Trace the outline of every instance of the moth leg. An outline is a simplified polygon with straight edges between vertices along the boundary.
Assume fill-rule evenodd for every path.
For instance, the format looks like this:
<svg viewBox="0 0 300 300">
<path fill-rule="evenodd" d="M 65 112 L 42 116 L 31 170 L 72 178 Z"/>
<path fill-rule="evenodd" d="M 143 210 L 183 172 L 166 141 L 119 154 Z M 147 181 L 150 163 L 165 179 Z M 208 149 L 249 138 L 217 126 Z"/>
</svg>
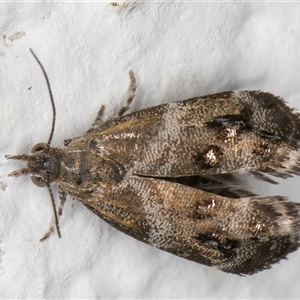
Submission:
<svg viewBox="0 0 300 300">
<path fill-rule="evenodd" d="M 131 82 L 130 85 L 130 90 L 129 95 L 126 102 L 124 106 L 122 106 L 120 110 L 118 112 L 117 116 L 119 117 L 123 115 L 124 113 L 130 109 L 130 105 L 135 96 L 135 92 L 137 87 L 136 80 L 134 74 L 132 70 L 129 70 L 129 74 Z"/>
<path fill-rule="evenodd" d="M 58 187 L 59 197 L 60 201 L 60 205 L 58 210 L 58 214 L 59 220 L 62 215 L 63 211 L 63 207 L 66 201 L 66 197 L 67 195 L 65 191 L 59 186 Z M 51 225 L 49 229 L 44 235 L 44 236 L 40 238 L 40 241 L 44 241 L 44 240 L 48 239 L 55 230 L 56 226 L 54 217 L 53 219 L 52 217 Z"/>
<path fill-rule="evenodd" d="M 47 232 L 39 239 L 41 242 L 49 238 L 54 231 L 56 227 L 55 225 L 55 221 L 54 216 L 53 218 L 52 216 L 51 225 Z"/>
<path fill-rule="evenodd" d="M 62 215 L 63 211 L 63 207 L 66 201 L 66 199 L 67 193 L 60 187 L 62 186 L 58 186 L 59 197 L 60 201 L 60 205 L 58 211 L 58 217 L 60 218 Z"/>
<path fill-rule="evenodd" d="M 105 107 L 106 106 L 102 104 L 99 111 L 97 116 L 94 122 L 94 124 L 102 124 L 104 122 L 102 118 L 104 111 Z"/>
<path fill-rule="evenodd" d="M 130 109 L 130 105 L 135 96 L 135 92 L 137 87 L 136 80 L 134 74 L 132 70 L 129 70 L 129 75 L 131 83 L 130 84 L 130 89 L 128 97 L 126 102 L 124 106 L 121 107 L 116 116 L 116 117 L 120 117 L 121 116 L 127 111 Z M 100 109 L 96 118 L 91 127 L 87 132 L 88 132 L 99 129 L 104 122 L 102 118 L 105 106 L 101 105 Z M 71 141 L 72 140 L 65 140 L 64 145 L 67 146 Z"/>
</svg>

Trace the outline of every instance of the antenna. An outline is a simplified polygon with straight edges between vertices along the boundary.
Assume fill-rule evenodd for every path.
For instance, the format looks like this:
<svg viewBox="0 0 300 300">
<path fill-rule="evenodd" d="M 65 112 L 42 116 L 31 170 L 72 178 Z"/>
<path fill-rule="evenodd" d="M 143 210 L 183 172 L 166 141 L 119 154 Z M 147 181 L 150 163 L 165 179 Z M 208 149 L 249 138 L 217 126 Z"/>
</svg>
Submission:
<svg viewBox="0 0 300 300">
<path fill-rule="evenodd" d="M 52 124 L 50 135 L 47 143 L 43 150 L 43 153 L 47 153 L 49 150 L 50 146 L 53 136 L 55 127 L 56 117 L 56 110 L 52 92 L 48 76 L 42 64 L 32 49 L 30 47 L 30 50 L 36 60 L 41 68 L 45 78 L 47 84 L 48 90 L 49 93 L 52 106 L 53 115 Z"/>
</svg>

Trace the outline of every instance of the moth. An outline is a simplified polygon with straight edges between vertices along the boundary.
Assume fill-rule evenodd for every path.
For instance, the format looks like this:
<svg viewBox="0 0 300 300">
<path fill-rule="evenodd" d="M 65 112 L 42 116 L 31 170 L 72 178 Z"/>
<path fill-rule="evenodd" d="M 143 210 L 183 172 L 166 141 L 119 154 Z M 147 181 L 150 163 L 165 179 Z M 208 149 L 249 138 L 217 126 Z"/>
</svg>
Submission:
<svg viewBox="0 0 300 300">
<path fill-rule="evenodd" d="M 60 237 L 59 221 L 67 194 L 73 196 L 95 214 L 112 226 L 138 240 L 178 256 L 209 266 L 213 266 L 225 272 L 243 275 L 252 274 L 271 267 L 299 247 L 300 205 L 282 196 L 259 196 L 246 189 L 238 180 L 237 174 L 249 174 L 270 182 L 275 182 L 269 176 L 286 178 L 300 173 L 299 163 L 300 121 L 299 113 L 288 107 L 283 99 L 267 92 L 257 91 L 228 91 L 160 105 L 126 114 L 135 95 L 136 85 L 134 74 L 130 70 L 131 90 L 127 102 L 120 110 L 117 116 L 106 121 L 102 121 L 103 105 L 90 129 L 82 135 L 65 141 L 65 148 L 50 147 L 55 125 L 55 106 L 48 77 L 40 61 L 30 49 L 43 71 L 47 84 L 53 109 L 53 121 L 51 133 L 47 143 L 34 145 L 31 154 L 9 156 L 5 158 L 25 161 L 27 166 L 9 176 L 30 175 L 34 183 L 48 188 L 53 204 L 57 230 Z M 57 184 L 61 203 L 57 213 L 50 184 Z"/>
</svg>

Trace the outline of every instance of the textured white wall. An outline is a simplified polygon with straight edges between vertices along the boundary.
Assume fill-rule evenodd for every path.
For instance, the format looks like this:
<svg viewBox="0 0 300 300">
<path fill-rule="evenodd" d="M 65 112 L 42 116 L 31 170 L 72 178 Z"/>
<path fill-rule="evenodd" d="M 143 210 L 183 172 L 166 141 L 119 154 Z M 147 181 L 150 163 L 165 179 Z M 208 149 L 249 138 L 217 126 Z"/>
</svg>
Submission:
<svg viewBox="0 0 300 300">
<path fill-rule="evenodd" d="M 45 82 L 40 69 L 28 49 L 32 47 L 46 68 L 50 79 L 57 107 L 57 124 L 52 146 L 62 146 L 63 139 L 80 135 L 86 131 L 92 123 L 101 104 L 106 104 L 106 117 L 113 116 L 126 99 L 129 83 L 128 70 L 133 68 L 138 82 L 137 96 L 133 104 L 133 110 L 160 103 L 231 89 L 262 89 L 282 96 L 294 107 L 300 108 L 300 3 L 142 3 L 113 6 L 108 3 L 0 3 L 0 33 L 6 37 L 0 41 L 0 138 L 0 298 L 259 298 L 298 298 L 300 294 L 299 276 L 300 251 L 289 256 L 289 260 L 276 265 L 270 270 L 248 277 L 238 277 L 173 256 L 143 244 L 116 231 L 94 215 L 78 202 L 68 198 L 61 223 L 62 240 L 54 234 L 44 242 L 38 242 L 52 221 L 52 207 L 47 191 L 32 185 L 29 178 L 8 178 L 6 174 L 20 167 L 22 163 L 4 160 L 4 154 L 28 153 L 35 143 L 47 140 L 51 123 L 52 113 Z M 300 178 L 292 178 L 277 186 L 259 184 L 260 194 L 281 194 L 289 196 L 291 200 L 298 201 Z"/>
</svg>

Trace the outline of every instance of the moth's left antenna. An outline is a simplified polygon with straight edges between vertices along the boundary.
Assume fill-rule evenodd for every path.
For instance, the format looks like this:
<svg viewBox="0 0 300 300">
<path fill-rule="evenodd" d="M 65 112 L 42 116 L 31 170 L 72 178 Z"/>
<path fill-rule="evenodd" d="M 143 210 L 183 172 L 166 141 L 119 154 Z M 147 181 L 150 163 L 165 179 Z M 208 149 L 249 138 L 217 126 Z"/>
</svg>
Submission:
<svg viewBox="0 0 300 300">
<path fill-rule="evenodd" d="M 52 106 L 53 113 L 52 126 L 50 134 L 48 141 L 43 150 L 44 153 L 47 153 L 49 150 L 50 146 L 53 136 L 55 127 L 56 117 L 56 110 L 52 92 L 48 76 L 42 64 L 32 49 L 30 47 L 30 50 L 36 60 L 41 68 L 45 78 L 47 84 L 48 90 L 49 93 Z"/>
</svg>

